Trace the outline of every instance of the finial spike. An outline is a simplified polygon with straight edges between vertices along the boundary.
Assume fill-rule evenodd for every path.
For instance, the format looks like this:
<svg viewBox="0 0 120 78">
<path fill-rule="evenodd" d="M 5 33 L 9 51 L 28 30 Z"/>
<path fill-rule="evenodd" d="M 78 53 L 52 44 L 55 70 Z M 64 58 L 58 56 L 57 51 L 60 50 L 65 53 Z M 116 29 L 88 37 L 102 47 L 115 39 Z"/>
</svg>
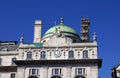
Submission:
<svg viewBox="0 0 120 78">
<path fill-rule="evenodd" d="M 93 39 L 95 42 L 97 39 L 96 32 L 94 32 Z"/>
<path fill-rule="evenodd" d="M 24 41 L 24 36 L 25 35 L 21 34 L 20 41 L 20 43 L 23 43 Z"/>
<path fill-rule="evenodd" d="M 64 20 L 61 16 L 60 21 L 62 25 L 64 22 Z"/>
</svg>

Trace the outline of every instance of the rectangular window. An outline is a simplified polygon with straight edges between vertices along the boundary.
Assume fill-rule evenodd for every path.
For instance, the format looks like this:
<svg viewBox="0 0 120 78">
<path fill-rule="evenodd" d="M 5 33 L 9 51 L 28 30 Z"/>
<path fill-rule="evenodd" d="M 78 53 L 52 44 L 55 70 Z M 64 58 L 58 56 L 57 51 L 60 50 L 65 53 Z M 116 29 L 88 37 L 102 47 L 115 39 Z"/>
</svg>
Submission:
<svg viewBox="0 0 120 78">
<path fill-rule="evenodd" d="M 11 73 L 11 77 L 9 78 L 15 78 L 15 73 Z"/>
<path fill-rule="evenodd" d="M 76 68 L 75 71 L 76 76 L 77 75 L 81 75 L 86 74 L 85 72 L 85 68 Z"/>
<path fill-rule="evenodd" d="M 61 75 L 61 68 L 53 68 L 52 71 L 52 75 Z"/>
<path fill-rule="evenodd" d="M 36 73 L 36 69 L 32 69 L 32 75 L 35 75 Z"/>
<path fill-rule="evenodd" d="M 70 50 L 72 51 L 69 51 L 69 58 L 74 58 L 74 51 Z"/>
<path fill-rule="evenodd" d="M 82 74 L 82 68 L 78 68 L 77 71 L 78 74 Z"/>
<path fill-rule="evenodd" d="M 29 69 L 29 75 L 38 75 L 39 70 L 37 69 Z"/>
<path fill-rule="evenodd" d="M 16 58 L 12 58 L 12 65 L 16 64 L 13 62 L 17 59 Z"/>
</svg>

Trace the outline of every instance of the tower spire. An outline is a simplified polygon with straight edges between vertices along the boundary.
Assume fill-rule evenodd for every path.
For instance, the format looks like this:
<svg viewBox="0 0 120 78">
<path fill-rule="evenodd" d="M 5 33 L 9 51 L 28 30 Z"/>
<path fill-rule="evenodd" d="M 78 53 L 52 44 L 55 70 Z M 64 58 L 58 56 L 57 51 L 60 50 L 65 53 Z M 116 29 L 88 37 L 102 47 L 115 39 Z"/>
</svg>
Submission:
<svg viewBox="0 0 120 78">
<path fill-rule="evenodd" d="M 63 24 L 64 22 L 64 20 L 61 16 L 60 20 L 60 24 Z"/>
<path fill-rule="evenodd" d="M 93 41 L 96 41 L 97 39 L 96 32 L 94 32 L 93 39 Z"/>
<path fill-rule="evenodd" d="M 24 36 L 25 35 L 21 34 L 20 41 L 20 43 L 24 43 Z"/>
</svg>

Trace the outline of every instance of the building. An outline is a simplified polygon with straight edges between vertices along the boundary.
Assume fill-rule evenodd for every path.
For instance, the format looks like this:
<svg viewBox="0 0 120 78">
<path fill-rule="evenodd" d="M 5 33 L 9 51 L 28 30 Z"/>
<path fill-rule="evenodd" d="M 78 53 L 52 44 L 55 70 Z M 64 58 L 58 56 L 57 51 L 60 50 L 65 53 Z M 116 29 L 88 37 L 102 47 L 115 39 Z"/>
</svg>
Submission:
<svg viewBox="0 0 120 78">
<path fill-rule="evenodd" d="M 120 62 L 118 65 L 112 68 L 112 73 L 111 74 L 112 78 L 120 78 Z"/>
<path fill-rule="evenodd" d="M 34 39 L 33 43 L 29 44 L 31 43 L 28 44 L 24 42 L 24 38 L 22 35 L 20 39 L 20 44 L 16 44 L 18 43 L 14 41 L 1 41 L 0 44 L 0 78 L 98 78 L 98 71 L 99 69 L 102 65 L 102 59 L 99 59 L 98 56 L 98 47 L 96 39 L 97 38 L 95 33 L 94 32 L 93 39 L 94 40 L 90 40 L 89 32 L 90 26 L 90 22 L 88 18 L 82 18 L 81 23 L 82 21 L 81 28 L 81 37 L 77 34 L 75 30 L 71 28 L 71 27 L 64 24 L 63 18 L 60 19 L 60 24 L 58 25 L 53 26 L 52 28 L 48 29 L 44 35 L 45 36 L 41 36 L 42 28 L 42 22 L 41 20 L 37 20 L 35 21 L 34 30 Z"/>
</svg>

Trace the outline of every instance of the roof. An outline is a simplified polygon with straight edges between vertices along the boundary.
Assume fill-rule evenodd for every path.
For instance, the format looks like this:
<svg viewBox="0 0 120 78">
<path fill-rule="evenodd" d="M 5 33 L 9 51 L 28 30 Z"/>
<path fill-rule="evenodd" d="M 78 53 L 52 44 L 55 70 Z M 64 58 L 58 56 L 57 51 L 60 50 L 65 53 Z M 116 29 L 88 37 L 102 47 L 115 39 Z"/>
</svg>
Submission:
<svg viewBox="0 0 120 78">
<path fill-rule="evenodd" d="M 23 43 L 29 45 L 33 45 L 37 47 L 42 47 L 43 45 L 43 43 Z"/>
<path fill-rule="evenodd" d="M 48 31 L 44 34 L 46 35 L 54 33 L 54 32 L 57 30 L 55 29 L 60 27 L 60 31 L 63 33 L 69 33 L 77 35 L 76 31 L 72 28 L 63 24 L 62 22 L 61 24 L 54 26 L 47 30 Z"/>
<path fill-rule="evenodd" d="M 0 41 L 0 45 L 13 45 L 19 43 L 16 41 Z"/>
<path fill-rule="evenodd" d="M 4 50 L 5 51 L 15 51 L 19 46 L 17 43 L 17 41 L 0 41 L 0 51 Z"/>
</svg>

